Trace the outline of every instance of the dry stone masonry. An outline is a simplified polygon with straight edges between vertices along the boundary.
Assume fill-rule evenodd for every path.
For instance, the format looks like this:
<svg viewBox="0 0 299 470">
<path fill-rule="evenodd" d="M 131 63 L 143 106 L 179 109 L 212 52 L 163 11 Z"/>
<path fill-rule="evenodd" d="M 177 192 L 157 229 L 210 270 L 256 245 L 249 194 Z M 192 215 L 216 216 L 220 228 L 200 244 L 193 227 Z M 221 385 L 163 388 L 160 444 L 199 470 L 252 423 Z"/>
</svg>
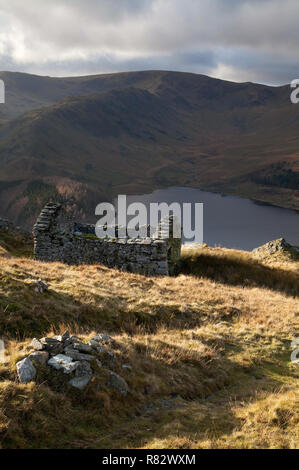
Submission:
<svg viewBox="0 0 299 470">
<path fill-rule="evenodd" d="M 172 275 L 176 273 L 181 250 L 181 238 L 173 238 L 173 231 L 174 219 L 171 215 L 160 222 L 153 237 L 137 238 L 118 238 L 116 229 L 116 238 L 98 238 L 95 233 L 95 225 L 77 223 L 69 219 L 64 209 L 60 204 L 50 202 L 43 209 L 33 229 L 35 259 L 48 262 L 57 261 L 73 265 L 88 264 L 103 264 L 109 267 L 116 267 L 126 271 L 130 271 L 150 275 Z M 146 229 L 149 236 L 150 227 Z M 164 234 L 168 234 L 166 239 Z"/>
<path fill-rule="evenodd" d="M 71 336 L 68 330 L 63 335 L 33 339 L 30 346 L 33 351 L 26 357 L 16 364 L 17 375 L 20 383 L 28 383 L 36 380 L 38 367 L 45 367 L 52 371 L 56 370 L 63 375 L 72 387 L 82 390 L 88 385 L 93 376 L 99 376 L 104 375 L 106 381 L 105 385 L 123 396 L 127 396 L 129 392 L 127 381 L 113 370 L 115 363 L 115 355 L 113 351 L 115 339 L 106 334 L 96 334 L 87 344 L 75 335 Z M 130 369 L 131 365 L 123 364 L 122 367 L 125 370 Z"/>
</svg>

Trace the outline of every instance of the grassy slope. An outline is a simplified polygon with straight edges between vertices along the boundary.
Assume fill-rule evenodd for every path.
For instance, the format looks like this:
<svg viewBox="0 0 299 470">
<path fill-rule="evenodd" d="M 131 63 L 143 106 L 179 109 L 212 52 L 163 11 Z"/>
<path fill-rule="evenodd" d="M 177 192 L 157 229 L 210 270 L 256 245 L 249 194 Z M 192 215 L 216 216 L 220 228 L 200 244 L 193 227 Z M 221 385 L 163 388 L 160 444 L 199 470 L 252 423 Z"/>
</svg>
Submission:
<svg viewBox="0 0 299 470">
<path fill-rule="evenodd" d="M 298 262 L 291 259 L 260 259 L 248 253 L 219 249 L 184 250 L 181 273 L 177 278 L 149 278 L 96 266 L 69 267 L 58 263 L 45 264 L 22 257 L 11 256 L 9 249 L 0 256 L 0 329 L 7 341 L 6 362 L 0 369 L 0 439 L 2 447 L 34 447 L 107 448 L 134 447 L 157 448 L 264 447 L 281 448 L 298 447 L 299 436 L 298 403 L 298 368 L 290 363 L 290 342 L 297 334 L 299 281 Z M 116 338 L 116 368 L 128 381 L 131 391 L 129 397 L 121 399 L 106 389 L 102 376 L 98 378 L 83 392 L 71 390 L 54 374 L 49 377 L 43 369 L 39 370 L 37 384 L 21 385 L 16 382 L 14 363 L 28 352 L 30 339 L 53 331 L 58 332 L 67 327 L 86 338 L 94 331 L 107 331 Z M 36 293 L 26 281 L 28 277 L 40 277 L 49 283 L 50 291 L 42 295 Z M 134 370 L 123 372 L 120 362 L 132 364 Z M 21 245 L 13 255 L 24 255 Z"/>
</svg>

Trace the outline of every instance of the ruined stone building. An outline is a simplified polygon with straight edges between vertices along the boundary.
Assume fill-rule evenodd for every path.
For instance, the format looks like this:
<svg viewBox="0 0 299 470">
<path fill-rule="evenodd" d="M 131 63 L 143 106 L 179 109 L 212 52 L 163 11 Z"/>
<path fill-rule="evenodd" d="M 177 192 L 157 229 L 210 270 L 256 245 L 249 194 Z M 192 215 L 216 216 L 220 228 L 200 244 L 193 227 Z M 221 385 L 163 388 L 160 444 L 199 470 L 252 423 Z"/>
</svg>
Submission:
<svg viewBox="0 0 299 470">
<path fill-rule="evenodd" d="M 42 210 L 33 228 L 35 259 L 48 262 L 57 261 L 73 265 L 88 264 L 103 264 L 109 267 L 116 267 L 123 270 L 150 275 L 172 275 L 176 273 L 181 250 L 181 238 L 173 238 L 173 217 L 169 216 L 159 223 L 154 236 L 141 238 L 118 238 L 117 233 L 115 238 L 98 238 L 95 233 L 95 225 L 76 223 L 68 218 L 61 204 L 49 202 Z M 150 226 L 147 230 L 150 236 Z"/>
</svg>

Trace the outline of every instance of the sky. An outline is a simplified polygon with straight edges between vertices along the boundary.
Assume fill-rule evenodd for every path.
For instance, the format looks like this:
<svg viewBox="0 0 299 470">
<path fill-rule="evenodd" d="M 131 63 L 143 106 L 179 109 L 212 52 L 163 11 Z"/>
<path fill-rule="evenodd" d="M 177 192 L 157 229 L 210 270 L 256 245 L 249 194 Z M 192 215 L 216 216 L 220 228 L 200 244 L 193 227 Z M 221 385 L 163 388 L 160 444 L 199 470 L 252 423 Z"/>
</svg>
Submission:
<svg viewBox="0 0 299 470">
<path fill-rule="evenodd" d="M 0 0 L 0 70 L 16 71 L 55 76 L 69 76 L 151 69 L 173 70 L 199 73 L 233 81 L 250 81 L 275 85 L 288 83 L 299 76 L 299 0 L 11 0 Z"/>
</svg>

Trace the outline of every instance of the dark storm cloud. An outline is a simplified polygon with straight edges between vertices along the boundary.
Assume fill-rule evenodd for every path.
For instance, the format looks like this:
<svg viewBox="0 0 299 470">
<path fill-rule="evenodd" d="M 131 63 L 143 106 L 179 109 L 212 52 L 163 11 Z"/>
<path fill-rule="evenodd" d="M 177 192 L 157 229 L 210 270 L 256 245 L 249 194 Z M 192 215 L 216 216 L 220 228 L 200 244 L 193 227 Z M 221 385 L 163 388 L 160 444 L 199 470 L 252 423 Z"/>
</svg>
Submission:
<svg viewBox="0 0 299 470">
<path fill-rule="evenodd" d="M 297 77 L 299 33 L 298 23 L 299 13 L 299 0 L 208 0 L 25 0 L 0 0 L 0 69 L 20 70 L 35 73 L 59 75 L 68 75 L 156 68 L 189 71 L 208 74 L 234 80 L 247 80 L 271 83 L 283 83 Z"/>
</svg>

